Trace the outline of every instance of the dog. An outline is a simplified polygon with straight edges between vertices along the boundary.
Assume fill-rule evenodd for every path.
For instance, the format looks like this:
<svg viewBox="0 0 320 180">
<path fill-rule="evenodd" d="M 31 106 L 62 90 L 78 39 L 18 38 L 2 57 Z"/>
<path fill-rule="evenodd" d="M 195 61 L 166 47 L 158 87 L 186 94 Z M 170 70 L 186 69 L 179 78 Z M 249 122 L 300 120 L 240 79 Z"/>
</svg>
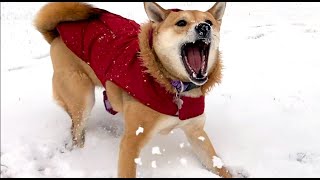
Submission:
<svg viewBox="0 0 320 180">
<path fill-rule="evenodd" d="M 152 138 L 157 133 L 166 134 L 175 128 L 179 128 L 183 130 L 194 151 L 204 166 L 210 171 L 222 177 L 231 177 L 230 173 L 225 166 L 221 166 L 214 163 L 214 158 L 218 157 L 210 140 L 204 129 L 205 119 L 205 96 L 213 86 L 221 82 L 222 74 L 222 63 L 219 50 L 220 30 L 222 19 L 226 6 L 226 2 L 217 2 L 207 11 L 171 9 L 165 9 L 155 2 L 144 2 L 144 8 L 149 20 L 141 26 L 134 21 L 86 3 L 76 2 L 54 2 L 44 5 L 38 12 L 34 20 L 35 27 L 50 45 L 50 54 L 54 71 L 52 80 L 53 96 L 59 105 L 69 114 L 72 121 L 71 132 L 74 146 L 83 148 L 85 140 L 85 126 L 86 122 L 95 102 L 95 86 L 105 87 L 104 100 L 106 110 L 112 114 L 123 113 L 124 117 L 124 133 L 121 140 L 118 163 L 118 177 L 136 177 L 136 164 L 134 159 L 138 157 L 142 149 Z"/>
</svg>

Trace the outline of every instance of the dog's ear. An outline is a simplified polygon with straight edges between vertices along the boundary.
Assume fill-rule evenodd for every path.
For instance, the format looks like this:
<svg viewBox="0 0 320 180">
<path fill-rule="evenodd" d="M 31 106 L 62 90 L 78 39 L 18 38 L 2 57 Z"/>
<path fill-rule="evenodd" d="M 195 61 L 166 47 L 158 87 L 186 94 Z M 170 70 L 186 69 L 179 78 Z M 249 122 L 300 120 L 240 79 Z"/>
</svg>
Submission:
<svg viewBox="0 0 320 180">
<path fill-rule="evenodd" d="M 162 8 L 161 6 L 154 2 L 144 2 L 144 7 L 147 15 L 150 20 L 157 23 L 161 22 L 166 18 L 169 13 L 169 11 Z"/>
<path fill-rule="evenodd" d="M 214 3 L 216 4 L 206 12 L 208 12 L 212 14 L 216 20 L 220 22 L 221 23 L 223 15 L 224 15 L 225 10 L 226 6 L 226 2 L 216 2 L 218 3 Z"/>
</svg>

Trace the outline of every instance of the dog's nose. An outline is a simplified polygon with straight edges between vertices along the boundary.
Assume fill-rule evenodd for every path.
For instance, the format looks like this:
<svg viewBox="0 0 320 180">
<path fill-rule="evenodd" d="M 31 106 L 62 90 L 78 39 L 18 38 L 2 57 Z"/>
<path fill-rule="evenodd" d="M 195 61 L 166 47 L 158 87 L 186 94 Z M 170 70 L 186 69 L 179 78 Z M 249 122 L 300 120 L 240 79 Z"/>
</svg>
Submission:
<svg viewBox="0 0 320 180">
<path fill-rule="evenodd" d="M 196 32 L 198 33 L 200 37 L 206 37 L 208 36 L 211 29 L 210 25 L 206 23 L 202 23 L 198 24 L 195 28 Z"/>
</svg>

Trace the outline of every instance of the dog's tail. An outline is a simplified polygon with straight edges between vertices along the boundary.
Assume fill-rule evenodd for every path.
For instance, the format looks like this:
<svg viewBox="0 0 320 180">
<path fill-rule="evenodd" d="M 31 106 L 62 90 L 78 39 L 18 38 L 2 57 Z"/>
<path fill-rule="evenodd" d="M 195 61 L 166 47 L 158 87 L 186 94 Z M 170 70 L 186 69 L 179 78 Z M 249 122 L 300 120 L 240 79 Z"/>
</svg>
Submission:
<svg viewBox="0 0 320 180">
<path fill-rule="evenodd" d="M 99 14 L 101 10 L 97 8 L 95 8 L 91 5 L 85 3 L 77 2 L 52 2 L 54 3 L 49 3 L 42 7 L 36 16 L 34 20 L 34 25 L 36 28 L 44 37 L 49 44 L 59 35 L 56 29 L 56 27 L 60 22 L 73 21 L 83 20 Z"/>
</svg>

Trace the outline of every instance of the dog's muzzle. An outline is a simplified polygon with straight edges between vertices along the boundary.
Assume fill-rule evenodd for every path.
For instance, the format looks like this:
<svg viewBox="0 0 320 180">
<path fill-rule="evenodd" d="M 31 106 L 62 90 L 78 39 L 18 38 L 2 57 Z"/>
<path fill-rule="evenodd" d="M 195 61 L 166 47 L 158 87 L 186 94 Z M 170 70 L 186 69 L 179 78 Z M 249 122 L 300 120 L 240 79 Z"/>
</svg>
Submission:
<svg viewBox="0 0 320 180">
<path fill-rule="evenodd" d="M 197 85 L 201 86 L 202 85 L 206 83 L 208 79 L 207 67 L 210 48 L 211 42 L 210 38 L 201 38 L 203 39 L 199 39 L 194 42 L 188 43 L 183 44 L 181 48 L 181 55 L 183 63 L 187 72 L 189 76 L 190 81 Z"/>
</svg>

